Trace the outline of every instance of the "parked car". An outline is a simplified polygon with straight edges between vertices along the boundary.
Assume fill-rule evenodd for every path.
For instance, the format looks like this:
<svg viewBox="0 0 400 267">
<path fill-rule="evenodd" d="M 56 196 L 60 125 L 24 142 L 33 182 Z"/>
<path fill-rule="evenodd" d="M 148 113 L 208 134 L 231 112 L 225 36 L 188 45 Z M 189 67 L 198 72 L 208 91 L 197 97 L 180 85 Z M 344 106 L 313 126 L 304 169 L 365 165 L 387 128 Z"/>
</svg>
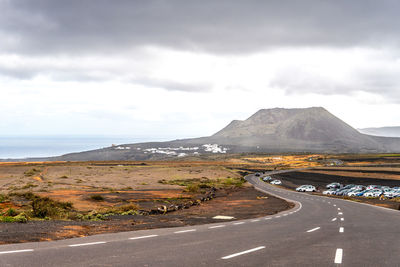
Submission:
<svg viewBox="0 0 400 267">
<path fill-rule="evenodd" d="M 282 184 L 283 183 L 279 180 L 274 180 L 270 182 L 271 184 L 278 185 Z"/>
<path fill-rule="evenodd" d="M 378 197 L 384 192 L 378 189 L 376 189 L 365 193 L 364 194 L 363 196 L 366 197 Z"/>
<path fill-rule="evenodd" d="M 272 180 L 272 177 L 270 176 L 265 176 L 263 179 L 263 181 L 268 181 Z"/>
<path fill-rule="evenodd" d="M 311 185 L 303 185 L 301 186 L 296 188 L 296 191 L 301 192 L 315 192 L 317 191 L 315 186 Z"/>
<path fill-rule="evenodd" d="M 324 195 L 335 195 L 336 193 L 339 189 L 335 188 L 331 188 L 322 192 Z"/>
<path fill-rule="evenodd" d="M 380 186 L 374 185 L 368 185 L 366 188 L 366 190 L 371 190 L 376 189 Z"/>
<path fill-rule="evenodd" d="M 369 190 L 362 190 L 364 191 L 360 191 L 360 192 L 355 195 L 357 196 L 363 196 L 365 193 L 371 191 Z"/>
<path fill-rule="evenodd" d="M 385 197 L 390 198 L 400 197 L 400 189 L 398 190 L 394 189 L 393 191 L 393 189 L 389 191 L 383 193 Z"/>
<path fill-rule="evenodd" d="M 343 186 L 339 183 L 335 182 L 333 183 L 329 183 L 331 184 L 326 185 L 326 188 L 340 188 Z"/>
<path fill-rule="evenodd" d="M 363 190 L 357 189 L 356 190 L 352 190 L 346 194 L 348 195 L 346 196 L 356 196 L 361 192 L 363 192 Z"/>
</svg>

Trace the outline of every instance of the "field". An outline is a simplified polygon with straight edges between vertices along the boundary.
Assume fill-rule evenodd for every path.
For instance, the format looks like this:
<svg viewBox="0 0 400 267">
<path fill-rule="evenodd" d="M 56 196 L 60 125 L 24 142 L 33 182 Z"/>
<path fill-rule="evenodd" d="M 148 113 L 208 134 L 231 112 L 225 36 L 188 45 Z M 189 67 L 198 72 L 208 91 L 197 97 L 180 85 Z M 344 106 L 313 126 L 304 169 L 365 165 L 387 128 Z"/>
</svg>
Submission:
<svg viewBox="0 0 400 267">
<path fill-rule="evenodd" d="M 303 170 L 274 176 L 283 180 L 283 186 L 293 189 L 300 184 L 313 184 L 321 188 L 331 182 L 363 184 L 376 184 L 394 186 L 400 186 L 400 158 L 396 155 L 307 155 L 278 155 L 245 154 L 241 155 L 214 155 L 198 160 L 127 162 L 70 162 L 0 163 L 0 221 L 9 223 L 0 223 L 0 238 L 3 243 L 46 240 L 50 240 L 101 233 L 187 225 L 215 222 L 214 216 L 221 215 L 230 216 L 236 219 L 251 218 L 275 213 L 289 208 L 291 204 L 283 200 L 261 194 L 252 188 L 243 178 L 247 173 L 285 169 L 301 168 Z M 396 208 L 398 203 L 391 201 L 368 200 L 373 204 Z M 20 224 L 10 222 L 26 222 Z"/>
</svg>

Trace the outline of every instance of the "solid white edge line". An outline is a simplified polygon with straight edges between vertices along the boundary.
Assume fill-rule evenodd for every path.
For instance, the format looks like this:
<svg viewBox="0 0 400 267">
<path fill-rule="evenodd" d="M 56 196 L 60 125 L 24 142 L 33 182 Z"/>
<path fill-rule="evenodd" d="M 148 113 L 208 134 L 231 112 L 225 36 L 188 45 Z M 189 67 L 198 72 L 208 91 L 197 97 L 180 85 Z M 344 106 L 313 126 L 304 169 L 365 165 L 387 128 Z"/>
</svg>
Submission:
<svg viewBox="0 0 400 267">
<path fill-rule="evenodd" d="M 343 253 L 343 249 L 339 248 L 337 248 L 334 261 L 335 264 L 341 264 L 342 262 Z"/>
<path fill-rule="evenodd" d="M 227 226 L 225 225 L 218 225 L 216 226 L 212 226 L 208 227 L 209 229 L 220 228 Z"/>
<path fill-rule="evenodd" d="M 253 252 L 258 250 L 265 249 L 265 246 L 261 246 L 259 247 L 258 247 L 244 251 L 229 255 L 221 258 L 222 259 L 228 259 L 238 256 L 249 253 Z"/>
<path fill-rule="evenodd" d="M 185 230 L 173 232 L 176 234 L 180 233 L 193 232 L 197 230 L 195 229 L 188 229 L 190 230 Z"/>
<path fill-rule="evenodd" d="M 27 252 L 31 252 L 35 250 L 32 249 L 23 249 L 25 250 L 20 250 L 8 251 L 4 251 L 0 252 L 0 254 L 7 254 L 16 253 Z"/>
<path fill-rule="evenodd" d="M 69 247 L 73 247 L 84 246 L 95 245 L 100 244 L 104 244 L 108 242 L 101 241 L 100 242 L 96 242 L 86 243 L 77 244 L 69 245 Z"/>
<path fill-rule="evenodd" d="M 340 227 L 339 230 L 340 233 L 343 233 L 344 231 L 344 227 Z"/>
<path fill-rule="evenodd" d="M 311 229 L 305 232 L 309 233 L 320 229 L 320 227 L 316 227 L 316 228 Z"/>
<path fill-rule="evenodd" d="M 143 239 L 146 238 L 156 237 L 159 235 L 146 235 L 148 236 L 143 236 L 128 238 L 131 240 Z"/>
</svg>

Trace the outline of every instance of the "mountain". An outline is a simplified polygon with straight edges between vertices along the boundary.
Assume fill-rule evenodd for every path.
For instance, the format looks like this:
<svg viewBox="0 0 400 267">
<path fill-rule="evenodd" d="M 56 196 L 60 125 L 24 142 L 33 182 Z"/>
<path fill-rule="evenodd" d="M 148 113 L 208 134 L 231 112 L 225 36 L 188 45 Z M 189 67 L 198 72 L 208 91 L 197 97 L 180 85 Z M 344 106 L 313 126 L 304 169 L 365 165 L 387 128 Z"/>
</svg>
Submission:
<svg viewBox="0 0 400 267">
<path fill-rule="evenodd" d="M 387 143 L 378 138 L 360 133 L 355 129 L 330 113 L 325 109 L 321 107 L 313 107 L 302 109 L 285 109 L 281 108 L 267 109 L 260 110 L 246 120 L 235 120 L 218 132 L 210 137 L 190 140 L 190 142 L 196 143 L 200 142 L 208 142 L 241 147 L 253 148 L 252 151 L 257 147 L 256 151 L 269 152 L 306 152 L 355 153 L 382 152 L 392 150 L 392 147 L 387 147 Z M 399 144 L 396 149 L 400 149 L 400 138 Z M 392 139 L 389 143 L 393 145 Z"/>
<path fill-rule="evenodd" d="M 377 136 L 392 137 L 400 137 L 400 126 L 392 126 L 390 127 L 370 128 L 358 129 L 361 133 L 371 135 Z"/>
<path fill-rule="evenodd" d="M 177 140 L 166 142 L 127 144 L 95 150 L 69 154 L 58 157 L 39 159 L 29 159 L 33 161 L 42 160 L 80 161 L 85 160 L 157 160 L 170 159 L 188 156 L 200 156 L 206 154 L 220 154 L 250 152 L 278 153 L 293 152 L 345 153 L 373 153 L 400 152 L 400 138 L 381 137 L 363 134 L 333 115 L 321 106 L 301 109 L 291 109 L 277 108 L 260 110 L 245 120 L 234 120 L 221 130 L 211 136 L 207 137 Z"/>
</svg>

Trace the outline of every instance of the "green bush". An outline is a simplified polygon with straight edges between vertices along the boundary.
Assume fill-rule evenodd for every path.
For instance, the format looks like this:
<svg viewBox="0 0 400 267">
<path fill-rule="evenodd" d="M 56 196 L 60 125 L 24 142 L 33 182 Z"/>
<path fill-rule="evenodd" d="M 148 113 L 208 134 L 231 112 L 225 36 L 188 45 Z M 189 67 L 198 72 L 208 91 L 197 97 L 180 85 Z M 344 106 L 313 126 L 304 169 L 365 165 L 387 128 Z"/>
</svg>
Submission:
<svg viewBox="0 0 400 267">
<path fill-rule="evenodd" d="M 72 203 L 68 202 L 63 202 L 55 201 L 47 197 L 42 198 L 38 196 L 34 197 L 31 204 L 32 206 L 32 213 L 34 217 L 43 218 L 47 217 L 56 218 L 61 218 L 67 215 L 68 211 L 72 209 Z"/>
<path fill-rule="evenodd" d="M 10 208 L 6 211 L 5 215 L 8 216 L 13 216 L 11 217 L 18 215 L 18 212 L 13 209 L 14 208 Z"/>
</svg>

